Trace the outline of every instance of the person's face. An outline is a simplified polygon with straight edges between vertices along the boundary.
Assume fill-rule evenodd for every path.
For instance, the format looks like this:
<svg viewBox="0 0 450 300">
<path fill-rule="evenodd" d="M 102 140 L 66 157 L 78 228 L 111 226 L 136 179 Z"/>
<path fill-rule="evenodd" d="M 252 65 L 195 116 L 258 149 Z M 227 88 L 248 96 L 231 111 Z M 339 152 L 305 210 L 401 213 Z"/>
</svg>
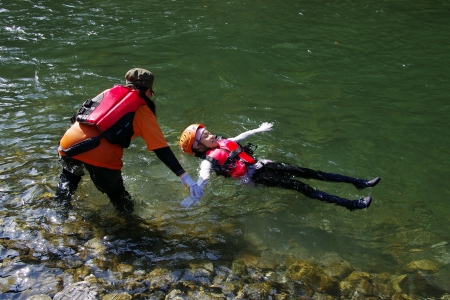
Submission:
<svg viewBox="0 0 450 300">
<path fill-rule="evenodd" d="M 147 89 L 145 93 L 145 95 L 149 98 L 150 98 L 155 95 L 153 90 L 151 89 Z"/>
<path fill-rule="evenodd" d="M 216 139 L 215 135 L 211 134 L 208 130 L 205 129 L 203 132 L 196 149 L 201 150 L 205 147 L 210 148 L 215 148 L 219 147 L 218 143 Z M 203 148 L 202 145 L 204 146 Z"/>
</svg>

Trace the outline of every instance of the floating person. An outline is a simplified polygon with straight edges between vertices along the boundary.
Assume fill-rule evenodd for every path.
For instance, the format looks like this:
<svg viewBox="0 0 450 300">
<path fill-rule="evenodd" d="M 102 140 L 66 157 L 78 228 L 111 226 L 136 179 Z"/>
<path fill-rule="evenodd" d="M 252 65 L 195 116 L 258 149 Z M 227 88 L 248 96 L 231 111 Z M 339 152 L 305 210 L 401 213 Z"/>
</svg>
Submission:
<svg viewBox="0 0 450 300">
<path fill-rule="evenodd" d="M 371 196 L 363 197 L 356 200 L 350 200 L 336 196 L 317 190 L 294 178 L 316 179 L 323 181 L 350 183 L 359 189 L 376 186 L 380 181 L 379 177 L 369 180 L 360 179 L 342 175 L 323 172 L 266 159 L 256 159 L 253 155 L 253 144 L 248 144 L 241 147 L 240 142 L 255 134 L 272 130 L 273 124 L 265 122 L 258 128 L 244 132 L 233 138 L 225 138 L 214 135 L 207 130 L 203 124 L 192 124 L 184 130 L 180 138 L 180 147 L 183 152 L 202 158 L 197 184 L 203 189 L 208 182 L 213 171 L 217 174 L 239 179 L 244 183 L 254 183 L 266 186 L 295 190 L 310 198 L 342 206 L 350 210 L 369 208 L 372 200 Z M 198 205 L 201 197 L 190 197 L 184 199 L 180 204 L 185 208 Z"/>
<path fill-rule="evenodd" d="M 160 160 L 176 175 L 180 178 L 181 182 L 189 188 L 192 197 L 201 197 L 203 193 L 202 189 L 196 184 L 182 167 L 168 145 L 157 121 L 155 103 L 150 99 L 154 94 L 153 88 L 154 76 L 150 71 L 140 68 L 134 68 L 125 73 L 126 85 L 117 85 L 101 93 L 92 99 L 86 100 L 82 106 L 72 118 L 72 125 L 61 138 L 58 149 L 60 162 L 62 167 L 55 195 L 55 199 L 59 200 L 67 208 L 71 207 L 70 200 L 84 174 L 86 169 L 97 189 L 106 194 L 115 208 L 121 213 L 130 214 L 134 208 L 134 201 L 125 188 L 121 171 L 123 164 L 122 160 L 124 149 L 129 147 L 131 140 L 137 136 L 141 136 L 145 140 L 148 150 L 153 151 Z"/>
</svg>

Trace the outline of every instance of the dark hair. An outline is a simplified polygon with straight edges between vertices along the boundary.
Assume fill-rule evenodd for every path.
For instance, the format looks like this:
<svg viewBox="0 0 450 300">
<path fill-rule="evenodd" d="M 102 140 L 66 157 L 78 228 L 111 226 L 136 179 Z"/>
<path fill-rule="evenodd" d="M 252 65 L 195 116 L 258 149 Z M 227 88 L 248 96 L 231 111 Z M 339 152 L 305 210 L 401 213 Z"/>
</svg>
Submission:
<svg viewBox="0 0 450 300">
<path fill-rule="evenodd" d="M 140 97 L 142 97 L 145 101 L 147 105 L 155 115 L 156 117 L 156 106 L 154 102 L 149 98 L 145 95 L 146 91 L 149 90 L 149 88 L 148 88 L 141 86 L 130 84 L 129 84 L 125 86 L 127 86 L 137 90 L 140 92 Z M 153 93 L 152 89 L 150 88 L 150 91 Z"/>
<path fill-rule="evenodd" d="M 207 150 L 202 152 L 198 151 L 193 149 L 194 150 L 192 150 L 195 157 L 205 158 L 203 157 L 206 156 L 206 152 Z"/>
</svg>

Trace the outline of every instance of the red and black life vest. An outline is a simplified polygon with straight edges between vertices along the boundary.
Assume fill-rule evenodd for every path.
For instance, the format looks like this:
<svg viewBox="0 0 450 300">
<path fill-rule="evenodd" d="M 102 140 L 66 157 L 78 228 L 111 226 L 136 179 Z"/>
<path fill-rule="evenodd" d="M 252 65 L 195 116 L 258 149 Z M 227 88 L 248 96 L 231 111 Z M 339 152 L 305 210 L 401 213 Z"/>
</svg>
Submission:
<svg viewBox="0 0 450 300">
<path fill-rule="evenodd" d="M 128 148 L 134 133 L 133 126 L 133 121 L 135 113 L 139 106 L 147 104 L 143 97 L 140 96 L 140 91 L 130 87 L 118 85 L 98 95 L 92 99 L 88 99 L 71 119 L 72 123 L 77 121 L 83 124 L 95 126 L 101 131 L 99 137 L 90 138 L 73 145 L 67 149 L 60 149 L 69 157 L 74 156 L 98 147 L 102 138 L 106 138 L 111 144 L 118 144 L 124 148 Z"/>
<path fill-rule="evenodd" d="M 235 178 L 239 178 L 245 175 L 247 169 L 247 165 L 255 164 L 256 160 L 248 153 L 245 152 L 243 147 L 237 142 L 226 139 L 218 139 L 219 148 L 215 148 L 207 151 L 206 154 L 206 159 L 212 163 L 214 169 L 219 175 L 230 176 Z"/>
</svg>

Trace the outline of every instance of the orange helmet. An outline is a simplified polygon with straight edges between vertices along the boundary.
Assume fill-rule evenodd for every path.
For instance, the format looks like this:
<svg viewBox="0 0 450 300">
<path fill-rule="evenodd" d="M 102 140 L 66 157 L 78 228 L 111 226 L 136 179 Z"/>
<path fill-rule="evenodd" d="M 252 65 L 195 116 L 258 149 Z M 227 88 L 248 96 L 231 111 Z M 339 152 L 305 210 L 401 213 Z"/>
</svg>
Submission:
<svg viewBox="0 0 450 300">
<path fill-rule="evenodd" d="M 189 154 L 193 154 L 192 147 L 195 140 L 196 133 L 199 128 L 203 128 L 206 127 L 202 124 L 191 124 L 185 129 L 181 135 L 180 140 L 180 144 L 179 144 L 182 151 L 187 153 Z"/>
</svg>

